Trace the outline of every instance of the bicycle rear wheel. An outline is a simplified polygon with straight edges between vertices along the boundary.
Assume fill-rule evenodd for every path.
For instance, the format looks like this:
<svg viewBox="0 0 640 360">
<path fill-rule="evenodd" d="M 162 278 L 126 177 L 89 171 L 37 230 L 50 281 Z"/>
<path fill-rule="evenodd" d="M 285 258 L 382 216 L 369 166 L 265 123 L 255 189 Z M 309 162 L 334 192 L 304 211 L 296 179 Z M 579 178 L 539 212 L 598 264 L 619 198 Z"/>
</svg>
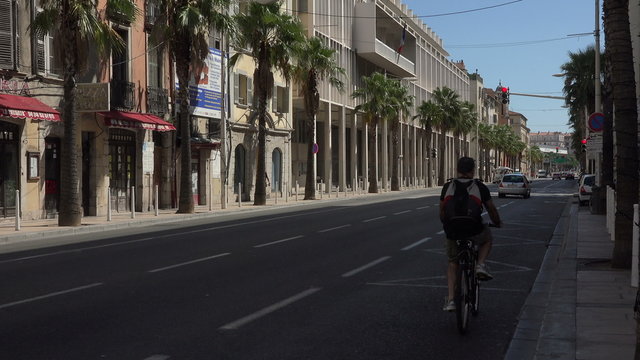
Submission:
<svg viewBox="0 0 640 360">
<path fill-rule="evenodd" d="M 471 312 L 473 316 L 477 316 L 479 312 L 479 290 L 480 288 L 478 279 L 474 276 L 471 280 L 471 285 L 472 293 L 471 291 L 473 302 L 472 300 L 473 305 L 471 311 Z"/>
<path fill-rule="evenodd" d="M 468 328 L 469 316 L 472 306 L 469 295 L 470 289 L 470 285 L 468 273 L 461 264 L 457 269 L 455 296 L 454 300 L 456 305 L 456 314 L 458 329 L 460 333 L 465 334 Z"/>
</svg>

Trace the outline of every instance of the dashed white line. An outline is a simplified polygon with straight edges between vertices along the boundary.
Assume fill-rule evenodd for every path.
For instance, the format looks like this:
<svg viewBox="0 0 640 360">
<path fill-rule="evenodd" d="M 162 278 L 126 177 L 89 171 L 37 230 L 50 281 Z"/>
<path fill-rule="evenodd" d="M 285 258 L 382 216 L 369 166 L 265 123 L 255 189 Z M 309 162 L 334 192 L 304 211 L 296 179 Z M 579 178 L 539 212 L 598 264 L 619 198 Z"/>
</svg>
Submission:
<svg viewBox="0 0 640 360">
<path fill-rule="evenodd" d="M 144 360 L 165 360 L 170 359 L 170 356 L 166 355 L 158 354 L 145 358 Z"/>
<path fill-rule="evenodd" d="M 429 237 L 427 237 L 416 242 L 401 249 L 402 251 L 406 251 L 411 249 L 424 243 L 432 239 Z"/>
<path fill-rule="evenodd" d="M 150 273 L 153 273 L 171 269 L 188 265 L 213 259 L 225 256 L 230 255 L 230 253 L 221 253 L 223 254 L 218 254 L 213 256 L 202 258 L 190 261 L 172 265 L 164 267 L 151 270 L 147 271 Z"/>
<path fill-rule="evenodd" d="M 298 294 L 274 304 L 266 307 L 254 313 L 244 317 L 220 327 L 221 330 L 235 330 L 247 324 L 285 307 L 289 305 L 313 294 L 321 290 L 321 288 L 312 288 Z"/>
<path fill-rule="evenodd" d="M 430 206 L 423 206 L 421 207 L 417 207 L 416 210 L 420 210 L 430 208 Z"/>
<path fill-rule="evenodd" d="M 399 215 L 411 212 L 411 210 L 404 210 L 406 211 L 397 212 L 392 215 Z"/>
<path fill-rule="evenodd" d="M 379 264 L 391 258 L 390 256 L 386 256 L 371 262 L 365 265 L 355 269 L 343 274 L 342 277 L 350 277 L 370 268 Z"/>
<path fill-rule="evenodd" d="M 364 220 L 361 222 L 365 223 L 374 221 L 386 218 L 386 216 L 380 216 L 378 217 Z"/>
<path fill-rule="evenodd" d="M 284 239 L 271 242 L 254 246 L 254 248 L 259 248 L 268 246 L 285 242 L 301 238 L 304 236 L 302 235 L 297 235 L 299 236 L 295 236 Z"/>
<path fill-rule="evenodd" d="M 27 299 L 22 300 L 0 305 L 0 309 L 6 308 L 22 304 L 44 299 L 62 295 L 87 289 L 103 285 L 103 283 L 95 283 L 86 285 L 65 290 L 55 292 Z"/>
<path fill-rule="evenodd" d="M 439 235 L 444 234 L 445 231 L 443 230 L 440 231 L 435 234 Z"/>
<path fill-rule="evenodd" d="M 318 233 L 323 233 L 327 232 L 344 228 L 349 227 L 352 225 L 350 224 L 346 224 L 344 225 L 335 227 L 321 230 L 318 231 Z"/>
</svg>

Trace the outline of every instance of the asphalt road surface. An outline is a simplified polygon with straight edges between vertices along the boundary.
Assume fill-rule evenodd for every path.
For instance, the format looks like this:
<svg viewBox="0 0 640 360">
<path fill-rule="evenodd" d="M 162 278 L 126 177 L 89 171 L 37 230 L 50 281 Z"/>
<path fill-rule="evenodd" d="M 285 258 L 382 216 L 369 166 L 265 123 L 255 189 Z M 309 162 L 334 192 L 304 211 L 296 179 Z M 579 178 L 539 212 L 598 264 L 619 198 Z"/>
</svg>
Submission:
<svg viewBox="0 0 640 360">
<path fill-rule="evenodd" d="M 575 181 L 537 180 L 530 199 L 510 197 L 494 200 L 506 225 L 494 230 L 494 247 L 488 263 L 495 279 L 482 285 L 479 317 L 472 318 L 469 334 L 462 336 L 457 331 L 454 314 L 441 311 L 446 293 L 444 237 L 437 213 L 439 190 L 411 191 L 274 211 L 268 215 L 240 214 L 225 218 L 135 230 L 114 232 L 94 241 L 0 255 L 0 359 L 151 359 L 502 359 L 515 329 L 518 315 L 536 276 L 547 245 L 562 211 L 576 189 Z"/>
</svg>

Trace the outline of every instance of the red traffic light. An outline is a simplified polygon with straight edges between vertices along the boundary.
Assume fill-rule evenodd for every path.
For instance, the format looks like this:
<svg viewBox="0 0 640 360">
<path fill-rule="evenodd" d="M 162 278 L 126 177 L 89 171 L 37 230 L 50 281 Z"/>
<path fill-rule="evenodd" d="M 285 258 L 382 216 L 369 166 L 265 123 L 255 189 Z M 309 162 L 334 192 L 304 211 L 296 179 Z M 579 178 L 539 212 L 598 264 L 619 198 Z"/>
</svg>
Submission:
<svg viewBox="0 0 640 360">
<path fill-rule="evenodd" d="M 587 139 L 582 139 L 581 142 L 583 144 L 587 144 Z"/>
<path fill-rule="evenodd" d="M 502 87 L 501 90 L 502 93 L 506 93 L 508 92 L 508 88 L 504 87 Z"/>
</svg>

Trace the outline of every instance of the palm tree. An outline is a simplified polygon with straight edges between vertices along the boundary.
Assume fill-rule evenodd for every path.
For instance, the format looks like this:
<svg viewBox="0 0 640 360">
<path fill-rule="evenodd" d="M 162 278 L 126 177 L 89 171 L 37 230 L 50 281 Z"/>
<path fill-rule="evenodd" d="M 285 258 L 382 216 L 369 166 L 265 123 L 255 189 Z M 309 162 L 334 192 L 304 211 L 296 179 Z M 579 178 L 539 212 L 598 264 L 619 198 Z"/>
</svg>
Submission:
<svg viewBox="0 0 640 360">
<path fill-rule="evenodd" d="M 378 124 L 388 118 L 389 114 L 392 110 L 388 105 L 388 95 L 389 89 L 387 76 L 375 71 L 370 77 L 362 76 L 362 86 L 358 88 L 353 92 L 352 97 L 361 100 L 360 104 L 356 106 L 355 110 L 364 113 L 364 119 L 368 126 L 368 132 L 369 154 L 368 158 L 369 166 L 369 172 L 368 176 L 369 180 L 369 193 L 378 193 L 377 164 L 376 158 L 377 130 Z"/>
<path fill-rule="evenodd" d="M 97 49 L 101 57 L 107 56 L 111 50 L 116 51 L 124 50 L 124 41 L 109 24 L 98 17 L 97 2 L 77 0 L 44 0 L 39 3 L 42 11 L 37 14 L 29 26 L 31 33 L 39 38 L 48 33 L 57 34 L 54 38 L 62 40 L 57 44 L 63 55 L 63 80 L 64 102 L 62 113 L 62 117 L 64 125 L 64 137 L 62 145 L 61 186 L 61 200 L 58 221 L 58 226 L 80 226 L 82 217 L 81 195 L 78 190 L 80 183 L 78 166 L 79 146 L 77 142 L 79 127 L 75 111 L 76 95 L 76 76 L 86 61 L 86 57 L 80 55 L 92 48 Z M 123 0 L 119 1 L 107 1 L 105 10 L 107 14 L 118 14 L 119 20 L 132 23 L 139 11 L 132 0 Z"/>
<path fill-rule="evenodd" d="M 442 113 L 442 116 L 438 118 L 438 123 L 437 125 L 441 133 L 440 150 L 440 159 L 439 168 L 438 185 L 443 185 L 445 181 L 445 162 L 446 138 L 447 134 L 450 130 L 454 129 L 460 117 L 461 109 L 459 98 L 459 95 L 453 90 L 447 87 L 437 88 L 436 89 L 433 94 L 433 101 L 440 109 Z"/>
<path fill-rule="evenodd" d="M 266 137 L 267 103 L 272 96 L 274 80 L 274 71 L 278 72 L 289 82 L 292 71 L 292 60 L 299 45 L 305 38 L 299 19 L 281 12 L 281 1 L 264 5 L 254 2 L 250 2 L 246 12 L 235 15 L 237 33 L 233 40 L 234 46 L 238 49 L 243 49 L 250 54 L 256 65 L 253 76 L 254 82 L 254 89 L 257 99 L 258 137 L 258 145 L 254 201 L 254 205 L 266 205 Z M 237 53 L 230 60 L 230 65 L 234 66 L 243 53 Z"/>
<path fill-rule="evenodd" d="M 178 119 L 180 142 L 180 187 L 178 213 L 194 213 L 194 204 L 192 190 L 191 159 L 191 116 L 190 112 L 188 86 L 193 71 L 198 71 L 202 68 L 204 59 L 209 55 L 209 32 L 213 29 L 220 31 L 229 31 L 232 26 L 232 19 L 225 13 L 231 0 L 165 0 L 160 2 L 158 6 L 160 15 L 154 24 L 152 35 L 156 40 L 167 44 L 172 58 L 175 62 L 176 76 L 178 80 L 177 100 L 179 113 Z"/>
<path fill-rule="evenodd" d="M 391 191 L 400 191 L 399 166 L 400 157 L 399 140 L 399 133 L 398 133 L 401 120 L 406 120 L 409 114 L 410 109 L 413 105 L 414 96 L 409 94 L 408 88 L 399 81 L 389 80 L 389 104 L 392 108 L 390 110 L 390 116 L 392 135 L 392 168 Z"/>
<path fill-rule="evenodd" d="M 343 92 L 344 84 L 341 78 L 345 74 L 345 70 L 339 66 L 335 58 L 335 50 L 325 46 L 320 38 L 316 37 L 312 37 L 302 42 L 300 47 L 297 51 L 296 58 L 296 64 L 293 69 L 292 73 L 294 81 L 298 83 L 304 98 L 304 105 L 307 118 L 306 129 L 309 141 L 307 153 L 307 171 L 305 185 L 305 193 L 304 200 L 310 200 L 315 199 L 315 180 L 316 166 L 315 157 L 313 151 L 313 146 L 315 142 L 316 128 L 316 117 L 320 103 L 320 98 L 318 88 L 320 81 L 328 80 L 331 86 Z"/>
<path fill-rule="evenodd" d="M 610 58 L 616 60 L 611 62 L 611 82 L 613 86 L 613 91 L 616 149 L 616 203 L 615 226 L 615 241 L 612 262 L 612 266 L 618 268 L 631 268 L 632 245 L 633 211 L 633 204 L 638 202 L 638 142 L 637 130 L 629 131 L 637 128 L 637 110 L 633 58 L 629 20 L 629 0 L 604 0 L 604 18 L 605 40 Z"/>
<path fill-rule="evenodd" d="M 468 156 L 468 146 L 467 148 L 468 135 L 471 131 L 475 129 L 477 121 L 477 114 L 475 110 L 475 105 L 467 101 L 464 101 L 460 104 L 461 108 L 460 118 L 455 128 L 454 134 L 457 134 L 456 138 L 464 144 L 464 148 L 461 152 L 459 148 L 457 156 L 460 157 L 462 152 L 466 156 Z"/>
<path fill-rule="evenodd" d="M 425 131 L 427 151 L 430 151 L 432 146 L 433 129 L 440 123 L 440 119 L 443 115 L 440 108 L 436 104 L 431 101 L 424 102 L 417 108 L 417 112 L 413 119 L 418 119 L 420 123 Z M 433 185 L 432 170 L 432 162 L 435 160 L 430 157 L 427 166 L 427 186 L 430 187 Z"/>
</svg>

